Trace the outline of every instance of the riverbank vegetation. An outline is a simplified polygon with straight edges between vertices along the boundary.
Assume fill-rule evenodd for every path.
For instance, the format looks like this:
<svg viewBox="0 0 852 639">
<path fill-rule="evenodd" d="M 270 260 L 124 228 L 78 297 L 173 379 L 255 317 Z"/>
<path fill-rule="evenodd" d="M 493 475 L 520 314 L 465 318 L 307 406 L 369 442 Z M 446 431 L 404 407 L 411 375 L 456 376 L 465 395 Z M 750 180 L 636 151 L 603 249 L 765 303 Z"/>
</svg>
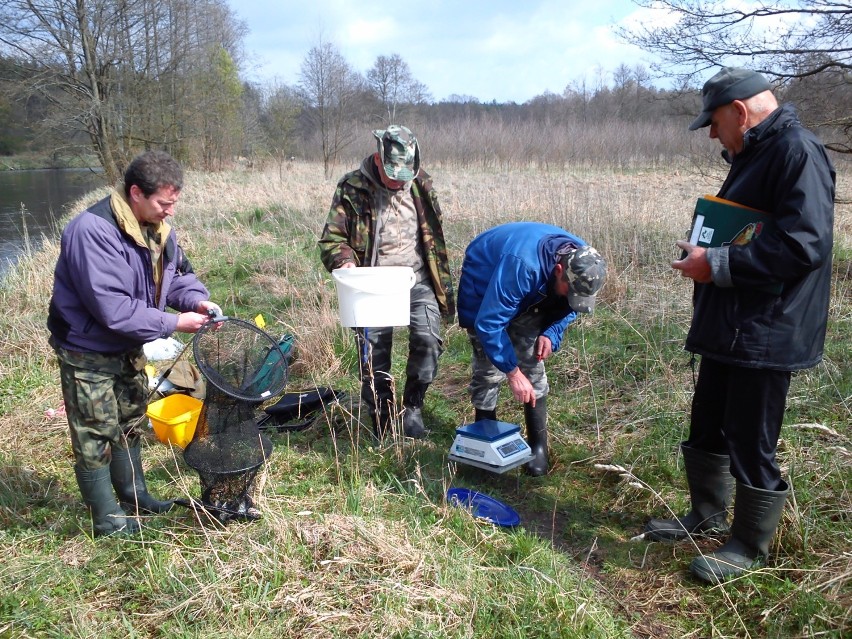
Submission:
<svg viewBox="0 0 852 639">
<path fill-rule="evenodd" d="M 30 152 L 11 155 L 0 155 L 0 171 L 6 171 L 48 169 L 64 169 L 91 168 L 100 172 L 99 162 L 95 156 L 83 154 L 77 154 L 66 156 L 35 152 Z"/>
<path fill-rule="evenodd" d="M 437 163 L 424 158 L 441 196 L 451 260 L 457 277 L 463 249 L 475 233 L 502 222 L 523 219 L 556 223 L 584 237 L 608 258 L 611 272 L 594 315 L 575 323 L 549 367 L 552 471 L 542 479 L 514 471 L 498 476 L 446 461 L 455 428 L 473 417 L 466 391 L 469 368 L 468 340 L 457 325 L 449 325 L 439 377 L 427 396 L 424 414 L 433 434 L 423 442 L 394 438 L 373 447 L 357 400 L 357 361 L 352 334 L 337 323 L 335 287 L 317 259 L 316 243 L 334 187 L 320 164 L 291 160 L 268 169 L 189 174 L 175 222 L 194 267 L 228 315 L 249 319 L 262 312 L 270 334 L 296 336 L 289 390 L 328 386 L 348 391 L 350 397 L 302 433 L 271 433 L 274 449 L 257 487 L 261 521 L 223 525 L 185 509 L 145 518 L 141 535 L 131 539 L 92 539 L 75 483 L 65 419 L 45 412 L 62 404 L 58 376 L 44 326 L 58 245 L 52 240 L 8 274 L 0 290 L 0 439 L 0 636 L 202 637 L 655 637 L 840 637 L 852 632 L 852 476 L 852 222 L 850 168 L 840 165 L 832 303 L 825 361 L 794 376 L 778 455 L 792 489 L 768 567 L 717 588 L 700 585 L 685 570 L 692 556 L 714 543 L 668 545 L 633 541 L 649 516 L 683 511 L 688 502 L 678 448 L 686 433 L 693 375 L 682 343 L 690 320 L 690 285 L 669 268 L 698 195 L 716 190 L 726 170 L 722 164 L 602 165 L 532 162 L 522 165 Z M 180 454 L 148 435 L 143 456 L 150 490 L 161 497 L 199 497 L 198 479 Z M 450 485 L 477 489 L 512 505 L 521 515 L 520 527 L 502 530 L 445 503 Z M 522 409 L 505 392 L 500 401 L 501 419 L 521 423 Z M 398 329 L 394 373 L 401 379 L 406 329 Z"/>
</svg>

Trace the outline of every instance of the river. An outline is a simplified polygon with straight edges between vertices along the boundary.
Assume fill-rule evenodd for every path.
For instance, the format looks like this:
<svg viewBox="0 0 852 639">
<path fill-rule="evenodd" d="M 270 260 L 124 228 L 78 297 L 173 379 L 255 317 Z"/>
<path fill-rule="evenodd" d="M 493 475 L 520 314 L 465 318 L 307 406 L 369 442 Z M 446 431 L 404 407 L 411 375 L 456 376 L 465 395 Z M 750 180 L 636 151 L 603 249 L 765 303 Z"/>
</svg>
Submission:
<svg viewBox="0 0 852 639">
<path fill-rule="evenodd" d="M 43 236 L 54 237 L 58 230 L 58 223 L 62 217 L 71 212 L 66 208 L 80 197 L 93 189 L 103 185 L 103 175 L 88 169 L 46 169 L 32 170 L 0 171 L 0 276 L 4 275 L 23 252 L 39 249 Z"/>
</svg>

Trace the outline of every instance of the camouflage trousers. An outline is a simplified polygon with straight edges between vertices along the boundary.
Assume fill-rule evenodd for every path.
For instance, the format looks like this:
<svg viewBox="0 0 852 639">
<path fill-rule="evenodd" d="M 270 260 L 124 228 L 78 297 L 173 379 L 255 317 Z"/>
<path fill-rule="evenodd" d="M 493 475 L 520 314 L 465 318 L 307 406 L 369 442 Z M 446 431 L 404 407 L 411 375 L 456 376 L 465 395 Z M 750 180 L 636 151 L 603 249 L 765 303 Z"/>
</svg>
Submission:
<svg viewBox="0 0 852 639">
<path fill-rule="evenodd" d="M 138 446 L 147 406 L 147 379 L 143 369 L 147 361 L 142 348 L 118 354 L 80 353 L 57 348 L 61 382 L 73 451 L 77 466 L 84 470 L 96 470 L 110 464 L 112 447 L 129 448 Z"/>
<path fill-rule="evenodd" d="M 549 393 L 549 387 L 544 362 L 537 359 L 535 352 L 536 341 L 541 333 L 540 320 L 535 314 L 527 313 L 514 319 L 509 325 L 508 334 L 515 351 L 519 368 L 529 380 L 533 387 L 537 400 Z M 506 375 L 494 366 L 486 354 L 474 329 L 467 330 L 472 347 L 472 376 L 469 388 L 473 407 L 482 410 L 492 410 L 496 408 L 500 386 L 506 379 Z"/>
<path fill-rule="evenodd" d="M 438 360 L 444 349 L 441 334 L 441 319 L 438 305 L 432 286 L 427 283 L 417 283 L 411 290 L 408 358 L 406 365 L 406 383 L 428 386 L 434 379 L 438 369 Z M 384 416 L 394 415 L 396 383 L 391 374 L 391 357 L 394 327 L 356 328 L 359 353 L 359 373 L 362 384 L 361 397 L 373 414 L 377 406 Z"/>
</svg>

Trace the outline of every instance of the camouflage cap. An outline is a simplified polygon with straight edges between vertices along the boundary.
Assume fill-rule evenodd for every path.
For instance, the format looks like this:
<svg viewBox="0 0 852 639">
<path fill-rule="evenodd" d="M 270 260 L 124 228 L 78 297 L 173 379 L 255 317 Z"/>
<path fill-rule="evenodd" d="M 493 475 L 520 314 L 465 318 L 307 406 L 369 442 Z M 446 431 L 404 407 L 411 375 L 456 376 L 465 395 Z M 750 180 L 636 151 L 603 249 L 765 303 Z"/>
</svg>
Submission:
<svg viewBox="0 0 852 639">
<path fill-rule="evenodd" d="M 419 146 L 413 133 L 407 127 L 396 125 L 391 125 L 385 130 L 374 130 L 373 133 L 377 140 L 377 149 L 386 175 L 391 179 L 402 182 L 407 182 L 413 179 L 418 172 L 420 163 Z"/>
<path fill-rule="evenodd" d="M 579 313 L 592 313 L 595 306 L 595 296 L 605 282 L 606 276 L 606 263 L 600 254 L 593 248 L 589 246 L 578 247 L 561 254 L 569 254 L 568 261 L 569 268 L 565 271 L 570 287 L 568 295 L 568 302 L 572 309 Z"/>
</svg>

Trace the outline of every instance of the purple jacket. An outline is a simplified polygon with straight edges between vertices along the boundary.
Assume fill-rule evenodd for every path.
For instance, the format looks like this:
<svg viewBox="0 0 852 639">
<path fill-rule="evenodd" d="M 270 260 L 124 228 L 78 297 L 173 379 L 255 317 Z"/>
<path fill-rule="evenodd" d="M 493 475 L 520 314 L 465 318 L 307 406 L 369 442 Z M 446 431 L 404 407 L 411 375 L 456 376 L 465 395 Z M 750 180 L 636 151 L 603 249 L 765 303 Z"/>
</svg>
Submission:
<svg viewBox="0 0 852 639">
<path fill-rule="evenodd" d="M 74 218 L 62 233 L 60 254 L 55 270 L 54 286 L 47 323 L 53 346 L 75 351 L 106 353 L 124 352 L 156 339 L 168 337 L 176 328 L 177 314 L 164 312 L 166 305 L 181 312 L 195 311 L 199 302 L 209 299 L 209 293 L 197 278 L 177 241 L 174 229 L 170 232 L 163 254 L 163 271 L 160 299 L 157 305 L 149 250 L 140 246 L 119 227 L 107 197 Z"/>
</svg>

